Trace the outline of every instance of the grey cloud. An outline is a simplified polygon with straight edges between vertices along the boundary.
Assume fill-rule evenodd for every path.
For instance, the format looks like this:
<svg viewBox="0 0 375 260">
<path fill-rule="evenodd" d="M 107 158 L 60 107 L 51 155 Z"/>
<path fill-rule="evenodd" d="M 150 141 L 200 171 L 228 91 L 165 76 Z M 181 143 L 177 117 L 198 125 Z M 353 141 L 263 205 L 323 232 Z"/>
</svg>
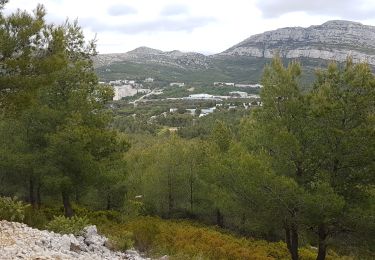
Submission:
<svg viewBox="0 0 375 260">
<path fill-rule="evenodd" d="M 187 6 L 183 5 L 180 5 L 176 4 L 178 5 L 169 5 L 163 8 L 163 9 L 160 14 L 163 16 L 169 16 L 176 15 L 187 14 L 189 10 Z"/>
<path fill-rule="evenodd" d="M 132 14 L 136 14 L 137 12 L 137 11 L 134 7 L 122 4 L 116 4 L 118 5 L 114 5 L 110 7 L 109 6 L 108 13 L 109 15 L 114 16 L 120 16 Z"/>
<path fill-rule="evenodd" d="M 206 25 L 215 21 L 215 19 L 210 17 L 189 17 L 182 19 L 177 19 L 161 18 L 156 20 L 138 23 L 127 24 L 123 25 L 110 25 L 99 21 L 94 18 L 88 18 L 79 21 L 84 27 L 88 27 L 97 32 L 102 32 L 106 31 L 115 32 L 126 34 L 134 34 L 158 32 L 175 32 L 179 31 L 190 32 L 197 28 L 202 27 Z"/>
<path fill-rule="evenodd" d="M 257 0 L 257 6 L 261 11 L 265 18 L 273 18 L 278 17 L 284 14 L 292 12 L 301 11 L 314 15 L 328 15 L 340 17 L 344 19 L 360 19 L 373 18 L 375 15 L 375 7 L 373 6 L 369 8 L 363 8 L 364 4 L 363 0 L 356 1 L 348 0 L 311 0 L 307 1 L 301 0 Z"/>
</svg>

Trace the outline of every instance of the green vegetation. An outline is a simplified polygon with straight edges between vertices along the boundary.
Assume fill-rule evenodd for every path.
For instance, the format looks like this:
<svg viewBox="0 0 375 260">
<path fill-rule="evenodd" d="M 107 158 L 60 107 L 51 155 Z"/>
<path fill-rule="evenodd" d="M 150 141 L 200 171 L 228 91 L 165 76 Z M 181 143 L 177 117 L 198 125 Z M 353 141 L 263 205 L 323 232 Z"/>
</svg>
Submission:
<svg viewBox="0 0 375 260">
<path fill-rule="evenodd" d="M 249 94 L 259 94 L 260 90 L 256 88 L 255 89 L 251 88 L 226 87 L 220 87 L 212 86 L 212 82 L 209 86 L 205 85 L 192 87 L 191 86 L 181 87 L 175 87 L 177 86 L 170 87 L 170 86 L 163 88 L 163 94 L 159 95 L 155 95 L 151 97 L 156 99 L 169 98 L 178 98 L 187 97 L 192 94 L 197 94 L 204 93 L 213 95 L 224 96 L 228 96 L 230 91 L 241 91 L 246 92 Z"/>
<path fill-rule="evenodd" d="M 210 86 L 215 82 L 255 83 L 260 82 L 264 67 L 271 59 L 251 57 L 229 56 L 216 56 L 210 58 L 211 62 L 208 68 L 195 69 L 183 68 L 162 64 L 143 62 L 145 63 L 137 63 L 129 61 L 118 63 L 114 63 L 104 67 L 97 68 L 96 71 L 101 80 L 105 81 L 123 79 L 132 79 L 143 80 L 147 77 L 151 77 L 155 79 L 155 83 L 159 86 L 168 86 L 170 82 L 184 82 L 194 86 L 206 85 Z M 306 83 L 310 83 L 314 81 L 314 73 L 317 68 L 322 68 L 327 66 L 327 61 L 316 59 L 302 59 L 300 61 L 304 66 L 304 72 L 300 80 Z M 291 61 L 286 59 L 285 62 L 286 64 Z"/>
<path fill-rule="evenodd" d="M 23 221 L 25 217 L 25 211 L 29 206 L 30 205 L 24 203 L 21 201 L 17 200 L 17 198 L 4 197 L 0 197 L 0 219 L 2 219 L 10 221 Z"/>
<path fill-rule="evenodd" d="M 69 218 L 62 216 L 55 216 L 53 220 L 48 223 L 47 222 L 46 228 L 57 233 L 64 234 L 70 234 L 79 235 L 79 234 L 83 229 L 85 227 L 89 225 L 89 220 L 85 217 L 80 217 L 74 216 L 70 218 Z"/>
<path fill-rule="evenodd" d="M 122 250 L 133 246 L 152 255 L 169 255 L 177 259 L 339 259 L 341 254 L 356 259 L 374 259 L 375 249 L 375 185 L 374 170 L 375 146 L 374 123 L 375 77 L 367 64 L 355 64 L 349 59 L 344 66 L 333 63 L 317 73 L 313 85 L 306 85 L 301 78 L 301 65 L 293 62 L 286 66 L 277 56 L 264 69 L 261 94 L 262 104 L 244 108 L 240 99 L 236 108 L 228 109 L 234 101 L 223 102 L 214 113 L 203 117 L 185 114 L 186 107 L 201 109 L 216 106 L 212 101 L 177 102 L 172 100 L 150 101 L 135 106 L 124 101 L 109 103 L 113 95 L 113 90 L 99 84 L 90 59 L 96 54 L 94 42 L 86 42 L 79 25 L 68 22 L 61 26 L 46 24 L 44 7 L 38 6 L 33 15 L 20 11 L 7 16 L 0 12 L 0 207 L 2 219 L 18 220 L 40 228 L 47 227 L 58 232 L 77 232 L 88 223 L 96 224 L 113 242 L 113 248 Z M 22 198 L 22 202 L 8 197 Z M 1 8 L 6 1 L 0 1 Z"/>
<path fill-rule="evenodd" d="M 119 238 L 121 233 L 128 234 L 126 230 L 130 230 L 136 246 L 154 256 L 161 256 L 165 254 L 169 255 L 173 259 L 288 259 L 288 251 L 285 244 L 281 242 L 275 243 L 271 243 L 264 241 L 238 237 L 217 228 L 204 226 L 187 221 L 180 221 L 162 220 L 158 218 L 150 217 L 142 217 L 124 224 L 102 227 L 102 232 L 110 234 L 117 234 Z M 314 259 L 315 253 L 313 249 L 301 248 L 301 259 Z M 338 256 L 332 253 L 327 259 L 339 259 Z"/>
</svg>

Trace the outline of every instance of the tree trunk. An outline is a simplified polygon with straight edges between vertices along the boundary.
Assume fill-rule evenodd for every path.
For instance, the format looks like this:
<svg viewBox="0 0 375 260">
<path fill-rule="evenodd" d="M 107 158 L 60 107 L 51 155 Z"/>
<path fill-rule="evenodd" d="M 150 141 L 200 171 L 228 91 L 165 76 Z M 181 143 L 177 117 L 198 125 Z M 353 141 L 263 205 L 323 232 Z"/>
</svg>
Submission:
<svg viewBox="0 0 375 260">
<path fill-rule="evenodd" d="M 319 260 L 325 260 L 326 256 L 326 252 L 327 246 L 326 241 L 327 235 L 324 224 L 320 224 L 318 230 L 318 254 L 316 259 Z"/>
<path fill-rule="evenodd" d="M 223 215 L 222 216 L 221 212 L 219 208 L 217 208 L 216 213 L 216 221 L 218 226 L 222 228 L 224 227 L 224 223 L 222 222 L 224 222 Z"/>
<path fill-rule="evenodd" d="M 193 212 L 193 178 L 194 177 L 190 176 L 190 210 L 192 214 Z"/>
<path fill-rule="evenodd" d="M 173 209 L 173 204 L 174 204 L 173 200 L 172 189 L 172 180 L 171 173 L 169 173 L 168 176 L 168 218 L 171 218 Z"/>
<path fill-rule="evenodd" d="M 285 235 L 285 241 L 290 254 L 292 260 L 297 260 L 299 259 L 298 248 L 298 232 L 294 224 L 290 228 L 290 226 L 286 224 L 284 225 Z"/>
<path fill-rule="evenodd" d="M 292 245 L 291 238 L 290 230 L 289 226 L 285 225 L 284 224 L 285 236 L 285 242 L 287 246 L 288 250 L 292 257 L 292 248 L 291 243 Z"/>
<path fill-rule="evenodd" d="M 77 187 L 75 190 L 75 201 L 78 205 L 80 202 L 80 195 Z"/>
<path fill-rule="evenodd" d="M 39 182 L 37 190 L 37 196 L 36 201 L 37 199 L 37 205 L 40 210 L 41 207 L 41 203 L 42 205 L 41 198 L 41 185 Z"/>
<path fill-rule="evenodd" d="M 298 260 L 299 258 L 298 248 L 299 244 L 298 242 L 299 239 L 297 227 L 293 224 L 291 230 L 292 253 L 292 259 L 294 260 Z"/>
<path fill-rule="evenodd" d="M 32 205 L 33 209 L 37 208 L 36 200 L 35 199 L 34 189 L 35 185 L 34 184 L 34 180 L 32 176 L 30 174 L 29 181 L 29 203 Z"/>
<path fill-rule="evenodd" d="M 106 210 L 110 210 L 111 208 L 111 196 L 109 193 L 107 196 L 107 203 Z"/>
<path fill-rule="evenodd" d="M 63 203 L 64 207 L 64 211 L 65 217 L 69 217 L 69 218 L 73 216 L 74 214 L 70 201 L 69 194 L 67 192 L 63 191 L 62 194 Z"/>
</svg>

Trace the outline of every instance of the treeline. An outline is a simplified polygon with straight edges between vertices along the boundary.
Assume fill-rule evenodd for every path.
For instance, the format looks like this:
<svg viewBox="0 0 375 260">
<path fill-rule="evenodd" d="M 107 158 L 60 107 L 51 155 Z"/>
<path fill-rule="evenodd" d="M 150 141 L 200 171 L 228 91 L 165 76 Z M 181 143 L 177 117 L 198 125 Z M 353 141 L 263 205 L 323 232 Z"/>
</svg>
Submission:
<svg viewBox="0 0 375 260">
<path fill-rule="evenodd" d="M 304 93 L 298 79 L 302 70 L 297 62 L 284 67 L 280 58 L 276 58 L 265 69 L 262 82 L 264 89 L 261 94 L 263 105 L 241 120 L 237 126 L 233 126 L 236 120 L 216 121 L 210 134 L 196 139 L 186 139 L 173 135 L 167 138 L 158 138 L 144 146 L 140 141 L 127 153 L 129 193 L 133 196 L 141 195 L 147 213 L 167 218 L 191 218 L 234 230 L 238 233 L 274 241 L 285 240 L 292 259 L 299 259 L 299 247 L 308 244 L 318 247 L 317 259 L 325 259 L 329 246 L 347 255 L 361 249 L 373 252 L 375 230 L 374 219 L 374 151 L 374 126 L 375 78 L 367 64 L 355 64 L 349 59 L 343 67 L 333 63 L 325 70 L 318 72 L 312 92 Z"/>
<path fill-rule="evenodd" d="M 77 203 L 89 187 L 94 187 L 97 194 L 96 198 L 110 198 L 112 193 L 121 196 L 116 189 L 122 183 L 116 180 L 123 172 L 122 153 L 128 149 L 127 141 L 108 127 L 112 116 L 104 111 L 104 105 L 113 97 L 113 92 L 110 88 L 98 85 L 98 79 L 94 72 L 91 57 L 96 54 L 94 42 L 86 42 L 77 22 L 55 25 L 47 24 L 45 20 L 45 10 L 43 6 L 38 6 L 32 15 L 22 10 L 4 17 L 2 10 L 7 1 L 0 1 L 0 126 L 0 196 L 17 196 L 27 201 L 35 208 L 40 207 L 44 202 L 60 200 L 67 216 L 73 216 L 72 203 L 73 198 Z"/>
<path fill-rule="evenodd" d="M 96 210 L 116 210 L 146 215 L 155 215 L 165 218 L 187 218 L 233 230 L 238 234 L 275 241 L 285 241 L 292 259 L 299 259 L 299 247 L 307 245 L 318 246 L 317 259 L 326 259 L 327 249 L 332 248 L 341 253 L 373 257 L 375 248 L 375 180 L 374 169 L 375 147 L 375 77 L 367 64 L 354 64 L 349 58 L 344 67 L 334 63 L 318 73 L 311 92 L 301 91 L 306 88 L 300 82 L 301 68 L 297 62 L 284 67 L 280 58 L 276 57 L 264 70 L 261 97 L 264 104 L 239 120 L 234 112 L 218 115 L 221 120 L 204 119 L 210 130 L 206 132 L 202 123 L 182 129 L 176 134 L 160 135 L 136 134 L 125 137 L 119 130 L 126 129 L 113 122 L 113 116 L 105 106 L 114 93 L 108 88 L 99 84 L 92 65 L 91 57 L 96 54 L 94 42 L 86 42 L 79 25 L 68 22 L 60 26 L 45 23 L 45 9 L 39 5 L 32 15 L 21 11 L 5 16 L 1 10 L 7 1 L 0 0 L 0 196 L 17 196 L 32 205 L 34 209 L 61 205 L 67 217 L 74 215 L 74 205 Z"/>
</svg>

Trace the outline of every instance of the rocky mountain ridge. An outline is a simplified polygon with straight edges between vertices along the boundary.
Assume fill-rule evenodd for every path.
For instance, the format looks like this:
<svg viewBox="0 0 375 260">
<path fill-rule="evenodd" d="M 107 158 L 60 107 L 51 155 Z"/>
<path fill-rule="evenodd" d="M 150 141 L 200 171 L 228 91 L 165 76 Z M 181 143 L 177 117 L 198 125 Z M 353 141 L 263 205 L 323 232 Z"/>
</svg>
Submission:
<svg viewBox="0 0 375 260">
<path fill-rule="evenodd" d="M 252 36 L 227 50 L 217 55 L 244 56 L 248 56 L 266 58 L 272 58 L 277 51 L 283 57 L 292 59 L 301 57 L 314 59 L 335 60 L 340 62 L 345 61 L 348 55 L 352 56 L 353 60 L 357 62 L 362 61 L 367 61 L 370 65 L 375 65 L 375 26 L 363 25 L 361 23 L 337 20 L 332 20 L 321 25 L 306 27 L 308 28 L 296 27 L 283 28 Z"/>
<path fill-rule="evenodd" d="M 305 58 L 329 60 L 335 60 L 340 62 L 345 61 L 348 55 L 352 56 L 354 61 L 367 61 L 370 65 L 375 65 L 375 26 L 363 25 L 362 23 L 340 20 L 333 20 L 320 25 L 314 25 L 306 28 L 300 27 L 288 27 L 266 32 L 252 36 L 237 44 L 221 53 L 209 56 L 194 52 L 182 52 L 177 50 L 165 52 L 147 47 L 140 47 L 127 53 L 107 54 L 98 55 L 94 61 L 95 67 L 103 67 L 118 62 L 130 62 L 167 65 L 187 69 L 208 69 L 212 64 L 212 60 L 218 57 L 233 56 L 244 56 L 262 58 L 271 58 L 277 53 L 286 58 Z"/>
<path fill-rule="evenodd" d="M 254 35 L 220 53 L 207 56 L 199 53 L 174 51 L 165 52 L 145 47 L 141 47 L 129 52 L 120 54 L 107 54 L 99 55 L 93 60 L 96 70 L 101 80 L 106 81 L 118 79 L 144 79 L 150 76 L 160 82 L 182 82 L 207 85 L 220 81 L 242 83 L 256 83 L 260 80 L 264 67 L 277 52 L 288 61 L 295 59 L 300 61 L 304 70 L 303 76 L 306 83 L 313 82 L 316 68 L 325 68 L 328 62 L 334 60 L 343 63 L 350 55 L 355 62 L 366 61 L 375 69 L 375 26 L 363 25 L 356 22 L 337 20 L 333 20 L 320 25 L 316 25 L 305 28 L 301 27 L 293 27 L 283 28 Z"/>
</svg>

